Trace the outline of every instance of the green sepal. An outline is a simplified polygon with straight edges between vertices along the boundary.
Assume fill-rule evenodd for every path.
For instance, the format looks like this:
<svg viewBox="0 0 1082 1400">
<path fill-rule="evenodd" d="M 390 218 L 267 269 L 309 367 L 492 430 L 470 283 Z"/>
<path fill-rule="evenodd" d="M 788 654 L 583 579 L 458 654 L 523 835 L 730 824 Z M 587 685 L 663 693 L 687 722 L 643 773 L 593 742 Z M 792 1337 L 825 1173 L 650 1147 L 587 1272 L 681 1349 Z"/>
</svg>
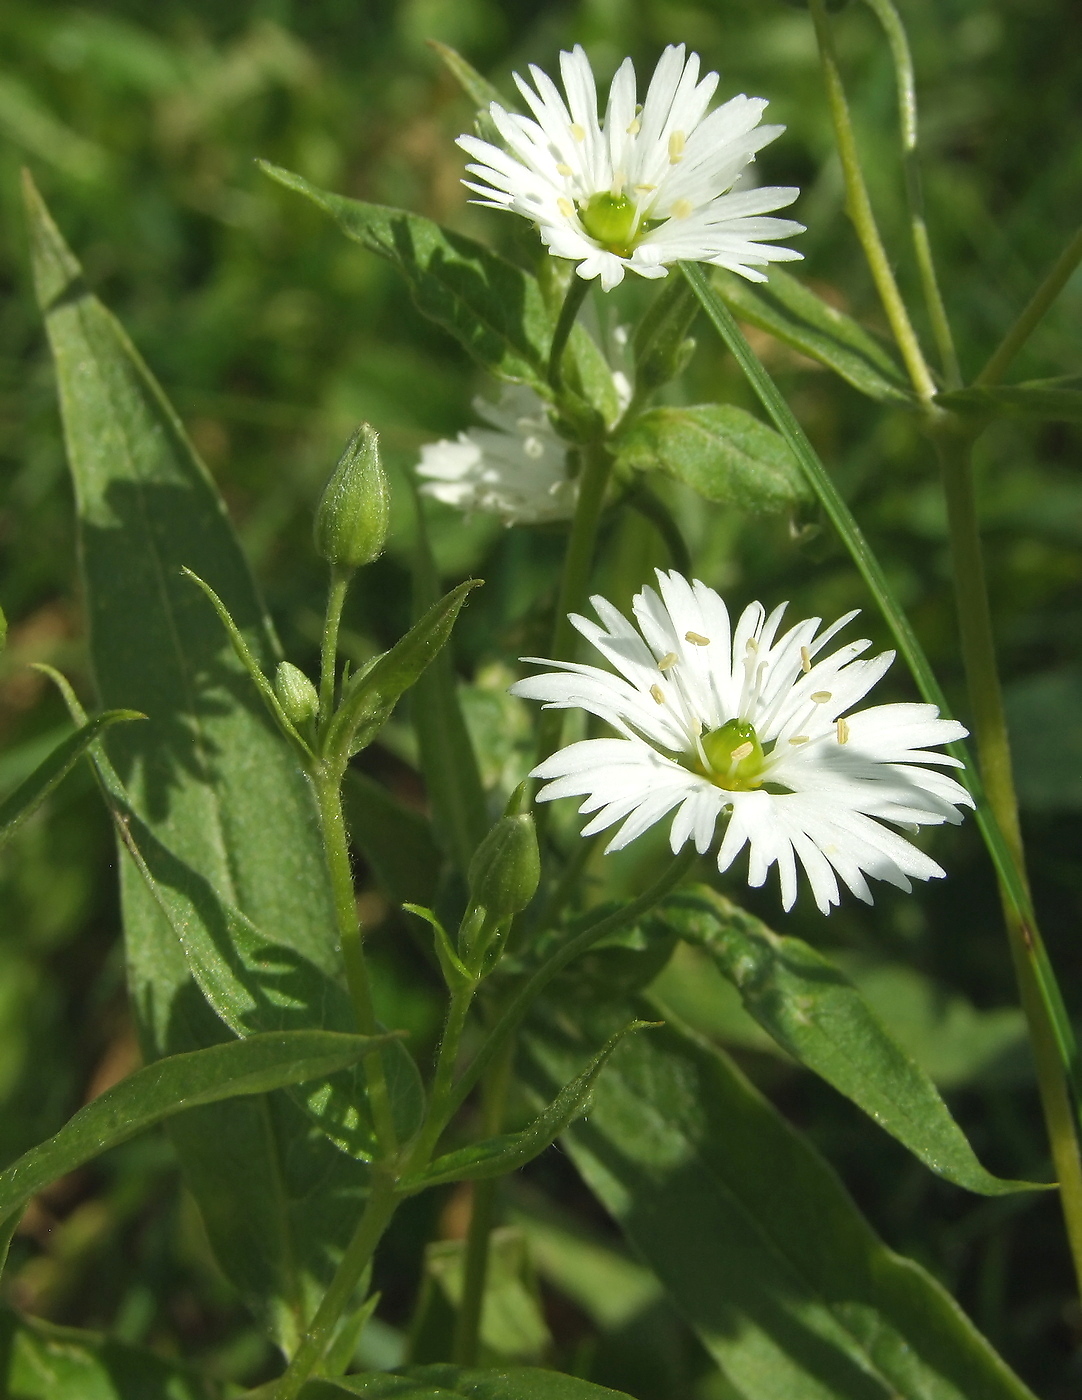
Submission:
<svg viewBox="0 0 1082 1400">
<path fill-rule="evenodd" d="M 435 939 L 435 951 L 448 989 L 452 991 L 475 984 L 477 979 L 457 955 L 452 942 L 442 923 L 432 910 L 421 904 L 403 903 L 402 908 L 427 922 L 434 929 Z"/>
<path fill-rule="evenodd" d="M 522 1131 L 491 1138 L 435 1159 L 422 1171 L 400 1179 L 399 1190 L 411 1194 L 439 1184 L 501 1176 L 525 1164 L 537 1156 L 561 1134 L 585 1106 L 595 1080 L 617 1046 L 626 1036 L 643 1029 L 655 1028 L 663 1023 L 636 1019 L 614 1033 L 581 1073 L 563 1087 L 555 1099 Z"/>
<path fill-rule="evenodd" d="M 390 496 L 388 483 L 380 458 L 377 433 L 366 423 L 362 423 L 354 432 L 326 486 L 317 507 L 313 524 L 313 536 L 316 552 L 335 569 L 350 572 L 374 561 L 383 550 L 389 526 Z"/>
<path fill-rule="evenodd" d="M 147 718 L 141 712 L 123 709 L 106 710 L 83 724 L 81 728 L 61 743 L 0 805 L 0 847 L 8 840 L 16 830 L 61 782 L 88 749 L 106 729 L 114 724 Z"/>
<path fill-rule="evenodd" d="M 897 1042 L 858 989 L 834 963 L 798 938 L 778 935 L 756 918 L 705 885 L 670 895 L 657 914 L 686 940 L 703 949 L 740 994 L 746 1011 L 789 1055 L 830 1083 L 938 1175 L 972 1192 L 989 1196 L 1048 1189 L 1047 1184 L 1002 1179 L 985 1170 L 929 1076 Z"/>
<path fill-rule="evenodd" d="M 312 751 L 283 708 L 272 684 L 263 672 L 248 646 L 240 630 L 236 625 L 224 603 L 212 587 L 186 566 L 182 566 L 181 573 L 193 581 L 207 596 L 226 631 L 236 656 L 250 676 L 273 719 L 286 737 L 295 745 L 306 760 L 313 758 Z"/>
<path fill-rule="evenodd" d="M 352 678 L 343 695 L 340 705 L 331 722 L 324 746 L 325 752 L 344 760 L 370 744 L 391 713 L 400 696 L 414 684 L 445 644 L 468 594 L 484 581 L 472 578 L 457 586 L 431 607 L 397 644 Z"/>
</svg>

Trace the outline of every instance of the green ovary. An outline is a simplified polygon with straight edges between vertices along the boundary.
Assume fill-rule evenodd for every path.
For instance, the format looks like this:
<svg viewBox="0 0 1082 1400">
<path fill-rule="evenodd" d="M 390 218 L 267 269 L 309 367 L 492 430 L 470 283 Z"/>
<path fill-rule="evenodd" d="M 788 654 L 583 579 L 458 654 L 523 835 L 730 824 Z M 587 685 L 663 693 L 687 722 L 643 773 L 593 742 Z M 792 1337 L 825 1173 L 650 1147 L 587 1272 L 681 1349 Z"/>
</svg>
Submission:
<svg viewBox="0 0 1082 1400">
<path fill-rule="evenodd" d="M 636 207 L 634 202 L 625 195 L 602 192 L 592 196 L 585 208 L 580 213 L 580 220 L 586 232 L 609 251 L 621 256 L 630 256 L 636 240 L 632 237 L 636 221 Z"/>
<path fill-rule="evenodd" d="M 753 726 L 747 720 L 733 719 L 721 727 L 702 736 L 701 745 L 709 764 L 709 770 L 703 773 L 717 786 L 732 791 L 747 791 L 760 787 L 763 781 L 764 753 Z"/>
</svg>

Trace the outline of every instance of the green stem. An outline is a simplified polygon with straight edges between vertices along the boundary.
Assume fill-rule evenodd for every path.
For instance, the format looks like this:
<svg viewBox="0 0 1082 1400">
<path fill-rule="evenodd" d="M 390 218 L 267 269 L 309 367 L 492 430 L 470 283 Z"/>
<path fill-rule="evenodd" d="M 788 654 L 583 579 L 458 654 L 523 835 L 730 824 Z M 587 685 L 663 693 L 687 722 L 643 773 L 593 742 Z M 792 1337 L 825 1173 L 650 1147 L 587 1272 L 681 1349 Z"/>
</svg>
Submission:
<svg viewBox="0 0 1082 1400">
<path fill-rule="evenodd" d="M 340 793 L 341 772 L 316 772 L 313 779 L 320 819 L 321 829 L 331 883 L 341 950 L 358 1030 L 365 1035 L 379 1034 L 362 945 L 362 931 L 357 911 L 346 829 Z M 397 1142 L 381 1051 L 375 1050 L 364 1058 L 370 1107 L 377 1137 L 384 1152 L 391 1153 L 396 1149 Z"/>
<path fill-rule="evenodd" d="M 475 1182 L 464 1263 L 463 1290 L 455 1327 L 452 1358 L 457 1365 L 471 1367 L 477 1364 L 489 1255 L 489 1242 L 495 1214 L 500 1178 L 491 1178 Z M 496 1136 L 501 1132 L 513 1061 L 512 1041 L 508 1040 L 503 1053 L 497 1059 L 486 1078 L 484 1100 L 483 1133 L 486 1138 Z"/>
<path fill-rule="evenodd" d="M 565 556 L 553 627 L 551 657 L 556 660 L 572 660 L 576 635 L 568 615 L 582 608 L 589 582 L 601 513 L 614 459 L 604 442 L 589 443 L 582 449 L 584 460 L 579 482 L 578 496 Z M 538 763 L 558 748 L 564 712 L 549 710 L 542 713 L 539 729 Z"/>
<path fill-rule="evenodd" d="M 947 503 L 958 621 L 978 754 L 988 801 L 1024 879 L 1024 853 L 1010 755 L 1007 726 L 998 673 L 973 482 L 971 432 L 935 434 Z M 1012 956 L 1031 1041 L 1041 1097 L 1076 1275 L 1082 1291 L 1082 1157 L 1068 1077 L 1064 1070 L 1061 1034 L 1050 1012 L 1042 983 L 1048 962 L 1036 925 L 1021 918 L 1004 891 L 1004 908 Z"/>
<path fill-rule="evenodd" d="M 341 616 L 352 572 L 332 567 L 326 614 L 321 647 L 321 662 L 319 696 L 320 700 L 319 720 L 322 731 L 329 723 L 333 711 L 336 676 L 337 644 Z"/>
<path fill-rule="evenodd" d="M 1082 259 L 1082 226 L 1080 226 L 1049 271 L 1029 302 L 974 382 L 977 385 L 995 385 L 1001 381 L 1010 363 L 1048 310 Z"/>
<path fill-rule="evenodd" d="M 866 0 L 886 32 L 894 63 L 898 100 L 905 182 L 913 243 L 925 302 L 947 388 L 961 388 L 962 380 L 952 334 L 937 277 L 924 212 L 923 194 L 917 149 L 918 135 L 915 77 L 911 53 L 903 22 L 892 0 Z"/>
<path fill-rule="evenodd" d="M 409 1153 L 404 1172 L 421 1169 L 427 1164 L 442 1132 L 455 1110 L 447 1106 L 453 1101 L 454 1073 L 463 1031 L 476 990 L 476 983 L 455 989 L 452 995 L 437 1056 L 437 1063 L 429 1098 L 429 1106 L 424 1123 Z"/>
<path fill-rule="evenodd" d="M 860 242 L 890 326 L 914 388 L 920 398 L 930 404 L 937 390 L 897 285 L 876 223 L 861 166 L 824 0 L 809 0 L 817 38 L 831 116 L 846 188 L 846 208 Z"/>
<path fill-rule="evenodd" d="M 555 392 L 562 388 L 562 363 L 565 350 L 579 311 L 590 288 L 590 282 L 573 273 L 558 317 L 551 344 L 547 372 L 548 382 Z"/>
<path fill-rule="evenodd" d="M 331 1283 L 301 1344 L 273 1392 L 274 1400 L 294 1400 L 322 1359 L 334 1327 L 349 1302 L 397 1206 L 393 1183 L 390 1178 L 377 1174 L 373 1179 L 365 1209 Z"/>
<path fill-rule="evenodd" d="M 588 926 L 553 953 L 517 992 L 490 1033 L 477 1056 L 456 1085 L 445 1114 L 444 1123 L 450 1120 L 518 1026 L 532 1004 L 548 984 L 560 971 L 606 936 L 634 922 L 655 907 L 684 877 L 696 858 L 694 847 L 688 845 L 676 856 L 663 874 L 639 897 L 622 908 Z"/>
</svg>

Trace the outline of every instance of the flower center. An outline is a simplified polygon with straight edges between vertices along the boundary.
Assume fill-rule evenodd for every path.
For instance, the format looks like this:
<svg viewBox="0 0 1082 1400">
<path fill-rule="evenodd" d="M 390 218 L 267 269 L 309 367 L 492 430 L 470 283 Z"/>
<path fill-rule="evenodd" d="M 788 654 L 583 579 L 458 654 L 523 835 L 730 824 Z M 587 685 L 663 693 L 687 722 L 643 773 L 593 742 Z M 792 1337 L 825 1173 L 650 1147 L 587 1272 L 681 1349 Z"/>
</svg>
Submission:
<svg viewBox="0 0 1082 1400">
<path fill-rule="evenodd" d="M 748 720 L 732 719 L 721 727 L 702 736 L 701 745 L 711 769 L 703 774 L 718 787 L 733 791 L 747 791 L 760 787 L 763 781 L 764 753 L 754 728 Z"/>
<path fill-rule="evenodd" d="M 633 233 L 636 221 L 636 205 L 627 195 L 608 192 L 600 192 L 593 195 L 580 214 L 581 223 L 587 233 L 609 251 L 621 256 L 629 256 L 634 246 Z"/>
</svg>

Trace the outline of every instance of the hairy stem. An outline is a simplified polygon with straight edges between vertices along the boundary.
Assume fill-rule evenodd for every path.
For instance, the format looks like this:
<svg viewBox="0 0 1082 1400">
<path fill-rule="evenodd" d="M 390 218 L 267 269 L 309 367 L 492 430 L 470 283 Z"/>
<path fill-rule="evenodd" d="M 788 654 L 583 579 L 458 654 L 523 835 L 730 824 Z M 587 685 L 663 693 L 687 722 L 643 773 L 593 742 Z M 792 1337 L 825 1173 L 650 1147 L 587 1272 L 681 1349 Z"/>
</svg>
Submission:
<svg viewBox="0 0 1082 1400">
<path fill-rule="evenodd" d="M 337 645 L 341 616 L 352 572 L 332 567 L 327 607 L 322 640 L 319 697 L 320 702 L 319 719 L 321 729 L 325 729 L 332 717 L 336 679 Z"/>
<path fill-rule="evenodd" d="M 299 1348 L 273 1392 L 274 1400 L 294 1400 L 323 1357 L 335 1325 L 348 1304 L 392 1217 L 397 1204 L 392 1179 L 376 1174 L 361 1218 L 331 1283 Z"/>
<path fill-rule="evenodd" d="M 501 1178 L 489 1178 L 475 1182 L 464 1262 L 463 1291 L 456 1321 L 453 1345 L 453 1360 L 457 1365 L 474 1366 L 477 1362 L 489 1257 L 489 1242 L 495 1214 L 495 1207 Z M 496 1137 L 502 1130 L 504 1113 L 511 1075 L 513 1042 L 509 1039 L 486 1076 L 484 1087 L 483 1136 Z"/>
<path fill-rule="evenodd" d="M 988 801 L 1024 879 L 1025 861 L 1012 769 L 1006 720 L 998 674 L 973 483 L 971 434 L 940 431 L 936 435 L 947 503 L 958 621 L 979 760 Z M 1004 896 L 1004 909 L 1012 957 L 1030 1036 L 1040 1093 L 1076 1276 L 1082 1291 L 1082 1160 L 1075 1112 L 1059 1034 L 1042 985 L 1048 963 L 1036 924 L 1023 919 L 1011 901 Z"/>
<path fill-rule="evenodd" d="M 938 351 L 946 385 L 950 389 L 961 387 L 962 379 L 952 334 L 936 273 L 924 212 L 923 192 L 918 157 L 918 129 L 914 67 L 904 24 L 892 0 L 866 0 L 884 28 L 890 47 L 895 69 L 905 184 L 913 243 L 927 312 Z"/>
<path fill-rule="evenodd" d="M 562 388 L 562 363 L 565 350 L 580 309 L 590 288 L 590 282 L 573 273 L 570 280 L 553 335 L 547 369 L 547 379 L 553 390 L 558 391 Z"/>
<path fill-rule="evenodd" d="M 978 385 L 994 385 L 1000 382 L 1011 362 L 1050 307 L 1082 259 L 1082 226 L 1080 226 L 1041 283 L 1030 300 L 974 382 Z"/>
<path fill-rule="evenodd" d="M 920 398 L 930 404 L 937 390 L 902 298 L 878 230 L 864 178 L 824 0 L 809 0 L 816 33 L 831 117 L 842 167 L 846 191 L 846 209 L 861 245 L 894 337 L 915 390 Z"/>
<path fill-rule="evenodd" d="M 341 951 L 358 1030 L 365 1035 L 379 1034 L 362 945 L 362 930 L 357 912 L 346 830 L 340 792 L 341 773 L 323 771 L 316 774 L 313 780 L 317 799 L 322 834 L 331 881 Z M 377 1136 L 385 1153 L 393 1153 L 397 1144 L 381 1051 L 374 1050 L 364 1058 L 370 1108 Z"/>
</svg>

